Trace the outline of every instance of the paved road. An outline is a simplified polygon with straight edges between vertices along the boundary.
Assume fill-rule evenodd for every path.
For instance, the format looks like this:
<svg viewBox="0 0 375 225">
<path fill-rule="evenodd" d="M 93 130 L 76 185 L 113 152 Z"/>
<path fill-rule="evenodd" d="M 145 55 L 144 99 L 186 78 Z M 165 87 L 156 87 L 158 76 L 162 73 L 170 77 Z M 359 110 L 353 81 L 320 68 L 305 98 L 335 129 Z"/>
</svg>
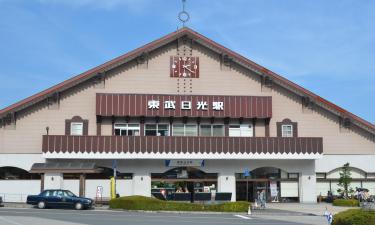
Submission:
<svg viewBox="0 0 375 225">
<path fill-rule="evenodd" d="M 45 209 L 44 210 L 32 209 L 0 208 L 0 225 L 173 225 L 177 224 L 182 225 L 216 225 L 218 224 L 229 225 L 233 224 L 238 225 L 244 224 L 257 225 L 307 225 L 305 224 L 317 225 L 326 224 L 323 217 L 317 216 L 301 216 L 279 215 L 275 216 L 269 215 L 259 215 L 249 216 L 245 215 L 217 214 L 187 214 L 165 213 L 148 213 L 132 212 L 101 210 L 86 210 L 82 211 Z"/>
</svg>

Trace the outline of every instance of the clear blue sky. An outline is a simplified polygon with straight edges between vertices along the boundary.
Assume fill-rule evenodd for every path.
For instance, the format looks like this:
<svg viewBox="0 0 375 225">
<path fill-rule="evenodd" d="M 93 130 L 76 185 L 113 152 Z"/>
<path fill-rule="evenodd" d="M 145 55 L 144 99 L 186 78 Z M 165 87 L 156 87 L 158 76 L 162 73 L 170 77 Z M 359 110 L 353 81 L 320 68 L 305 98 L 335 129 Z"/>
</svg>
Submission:
<svg viewBox="0 0 375 225">
<path fill-rule="evenodd" d="M 186 7 L 192 17 L 188 26 L 208 37 L 301 85 L 306 88 L 375 124 L 375 1 L 371 0 L 239 0 L 187 0 Z M 181 8 L 181 0 L 0 0 L 0 109 L 113 58 L 171 32 L 176 30 L 180 25 L 176 17 Z"/>
</svg>

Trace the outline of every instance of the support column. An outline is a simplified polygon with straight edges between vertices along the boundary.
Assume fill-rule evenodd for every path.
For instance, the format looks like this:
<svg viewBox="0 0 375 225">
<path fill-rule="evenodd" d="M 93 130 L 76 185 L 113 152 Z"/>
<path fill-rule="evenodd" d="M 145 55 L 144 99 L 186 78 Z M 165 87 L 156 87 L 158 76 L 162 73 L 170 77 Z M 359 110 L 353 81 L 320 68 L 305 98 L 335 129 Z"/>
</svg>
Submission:
<svg viewBox="0 0 375 225">
<path fill-rule="evenodd" d="M 235 174 L 233 173 L 227 173 L 223 172 L 218 175 L 218 188 L 218 192 L 231 192 L 232 194 L 231 200 L 232 202 L 236 201 L 236 183 Z"/>
<path fill-rule="evenodd" d="M 133 195 L 139 195 L 149 197 L 151 197 L 151 177 L 149 173 L 145 173 L 139 172 L 140 173 L 135 173 L 133 176 Z"/>
<path fill-rule="evenodd" d="M 85 195 L 85 191 L 86 179 L 86 175 L 84 174 L 80 174 L 79 185 L 79 195 L 80 197 L 84 197 Z"/>
<path fill-rule="evenodd" d="M 317 201 L 316 188 L 316 181 L 315 164 L 315 160 L 306 160 L 305 166 L 303 168 L 302 172 L 300 173 L 299 184 L 299 188 L 300 202 L 303 203 L 316 203 Z"/>
<path fill-rule="evenodd" d="M 48 172 L 44 174 L 44 189 L 62 189 L 63 187 L 63 174 L 61 173 L 48 173 Z"/>
<path fill-rule="evenodd" d="M 43 174 L 41 174 L 41 187 L 40 188 L 42 193 L 44 190 L 44 181 L 45 175 Z"/>
</svg>

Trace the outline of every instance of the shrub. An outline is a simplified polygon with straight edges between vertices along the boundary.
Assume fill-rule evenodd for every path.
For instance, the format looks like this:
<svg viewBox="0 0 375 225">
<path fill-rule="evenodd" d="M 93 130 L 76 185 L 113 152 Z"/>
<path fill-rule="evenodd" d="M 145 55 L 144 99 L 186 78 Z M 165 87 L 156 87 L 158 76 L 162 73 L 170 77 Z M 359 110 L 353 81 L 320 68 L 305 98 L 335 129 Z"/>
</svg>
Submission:
<svg viewBox="0 0 375 225">
<path fill-rule="evenodd" d="M 354 207 L 358 207 L 359 205 L 359 201 L 355 199 L 336 199 L 333 201 L 333 205 L 336 206 L 341 206 Z"/>
<path fill-rule="evenodd" d="M 137 210 L 160 211 L 198 211 L 233 212 L 247 212 L 250 203 L 246 202 L 228 202 L 217 204 L 213 204 L 207 205 L 195 203 L 189 203 L 170 201 L 165 201 L 153 198 L 146 197 L 140 196 L 130 196 L 128 197 L 122 197 L 115 199 L 110 200 L 109 204 L 110 208 L 114 209 Z"/>
<path fill-rule="evenodd" d="M 351 209 L 339 213 L 335 215 L 334 214 L 334 219 L 332 225 L 374 225 L 375 223 L 375 211 L 369 211 L 361 209 Z"/>
</svg>

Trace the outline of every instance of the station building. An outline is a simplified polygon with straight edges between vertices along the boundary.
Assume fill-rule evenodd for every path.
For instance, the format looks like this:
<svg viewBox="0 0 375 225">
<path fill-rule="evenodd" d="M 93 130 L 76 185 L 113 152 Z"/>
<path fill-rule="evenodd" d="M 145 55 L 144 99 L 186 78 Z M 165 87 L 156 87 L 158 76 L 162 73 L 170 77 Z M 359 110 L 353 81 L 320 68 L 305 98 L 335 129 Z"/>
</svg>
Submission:
<svg viewBox="0 0 375 225">
<path fill-rule="evenodd" d="M 336 194 L 340 168 L 346 163 L 350 163 L 353 178 L 352 187 L 363 187 L 375 192 L 375 126 L 277 74 L 188 28 L 183 28 L 5 108 L 0 111 L 0 195 L 9 201 L 25 201 L 26 195 L 39 193 L 42 189 L 55 188 L 69 189 L 78 195 L 96 198 L 98 187 L 102 187 L 104 197 L 109 197 L 110 188 L 109 179 L 115 167 L 117 172 L 116 188 L 120 196 L 138 195 L 149 196 L 163 188 L 173 193 L 179 187 L 187 188 L 191 192 L 231 193 L 231 200 L 254 200 L 258 191 L 265 190 L 269 201 L 281 201 L 316 202 L 318 194 L 324 196 L 329 190 Z"/>
</svg>

